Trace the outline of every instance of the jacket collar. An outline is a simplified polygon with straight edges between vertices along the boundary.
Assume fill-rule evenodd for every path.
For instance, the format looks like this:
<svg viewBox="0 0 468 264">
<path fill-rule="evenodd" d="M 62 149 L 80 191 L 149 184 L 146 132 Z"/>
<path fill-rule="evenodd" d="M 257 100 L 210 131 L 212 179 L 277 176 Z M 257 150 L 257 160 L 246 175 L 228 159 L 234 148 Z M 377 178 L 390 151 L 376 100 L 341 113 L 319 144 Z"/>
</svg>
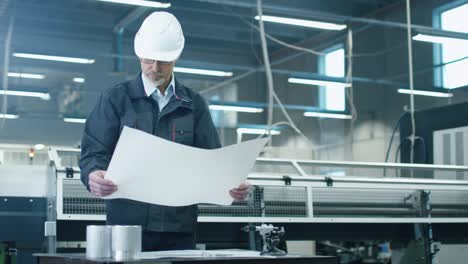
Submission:
<svg viewBox="0 0 468 264">
<path fill-rule="evenodd" d="M 141 74 L 142 80 L 144 88 L 145 93 L 147 96 L 151 96 L 157 89 L 158 91 L 158 87 L 151 83 L 151 82 L 142 72 Z M 168 86 L 166 90 L 166 95 L 170 95 L 175 94 L 175 81 L 174 74 L 172 74 L 171 79 L 171 81 Z"/>
<path fill-rule="evenodd" d="M 192 99 L 188 96 L 187 89 L 185 86 L 180 83 L 179 83 L 177 79 L 175 79 L 175 86 L 174 95 L 176 99 L 187 103 L 191 103 L 192 101 Z"/>
<path fill-rule="evenodd" d="M 131 84 L 128 91 L 128 95 L 132 98 L 136 99 L 147 98 L 148 96 L 146 95 L 143 83 L 141 72 L 131 81 Z M 187 88 L 180 83 L 176 78 L 175 80 L 175 84 L 174 95 L 176 99 L 182 101 L 182 102 L 191 103 L 192 99 L 188 96 L 187 89 Z"/>
</svg>

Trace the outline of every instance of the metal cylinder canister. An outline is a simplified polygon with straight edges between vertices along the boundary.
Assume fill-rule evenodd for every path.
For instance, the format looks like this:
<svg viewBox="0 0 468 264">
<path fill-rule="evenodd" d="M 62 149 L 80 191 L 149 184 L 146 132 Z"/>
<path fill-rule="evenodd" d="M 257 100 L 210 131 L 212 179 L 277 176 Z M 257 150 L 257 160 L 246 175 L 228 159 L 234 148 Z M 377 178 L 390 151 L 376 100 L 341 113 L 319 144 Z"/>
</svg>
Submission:
<svg viewBox="0 0 468 264">
<path fill-rule="evenodd" d="M 112 255 L 113 259 L 118 261 L 125 260 L 129 260 L 136 259 L 142 250 L 142 230 L 141 226 L 112 226 Z"/>
<path fill-rule="evenodd" d="M 112 257 L 112 249 L 111 245 L 112 239 L 112 230 L 111 226 L 99 225 L 89 225 L 86 229 L 86 257 L 94 259 L 97 258 L 108 258 Z"/>
</svg>

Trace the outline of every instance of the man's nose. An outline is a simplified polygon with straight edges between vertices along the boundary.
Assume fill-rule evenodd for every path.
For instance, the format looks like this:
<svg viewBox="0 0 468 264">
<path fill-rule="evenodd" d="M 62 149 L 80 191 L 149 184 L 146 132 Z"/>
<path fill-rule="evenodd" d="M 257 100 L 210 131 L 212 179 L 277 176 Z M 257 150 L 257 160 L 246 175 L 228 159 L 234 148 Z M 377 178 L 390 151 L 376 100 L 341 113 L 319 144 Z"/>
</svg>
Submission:
<svg viewBox="0 0 468 264">
<path fill-rule="evenodd" d="M 157 71 L 158 69 L 158 61 L 154 61 L 156 62 L 153 62 L 152 67 L 153 71 Z"/>
</svg>

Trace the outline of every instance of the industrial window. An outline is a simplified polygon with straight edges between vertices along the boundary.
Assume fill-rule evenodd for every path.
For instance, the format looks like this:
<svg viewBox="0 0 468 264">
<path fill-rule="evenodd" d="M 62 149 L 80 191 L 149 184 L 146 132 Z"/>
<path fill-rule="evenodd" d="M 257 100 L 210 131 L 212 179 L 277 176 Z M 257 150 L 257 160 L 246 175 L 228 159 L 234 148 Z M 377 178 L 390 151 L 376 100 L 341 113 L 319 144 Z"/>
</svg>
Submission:
<svg viewBox="0 0 468 264">
<path fill-rule="evenodd" d="M 435 45 L 435 64 L 442 64 L 455 61 L 457 61 L 438 68 L 435 72 L 435 80 L 437 85 L 450 89 L 462 87 L 468 85 L 468 76 L 465 71 L 468 67 L 468 58 L 461 60 L 459 60 L 468 56 L 468 41 L 454 40 Z M 436 10 L 435 25 L 436 26 L 444 30 L 455 31 L 468 33 L 468 29 L 463 21 L 466 21 L 466 17 L 468 17 L 468 4 L 461 5 L 459 1 L 454 4 L 447 5 Z"/>
<path fill-rule="evenodd" d="M 321 56 L 319 61 L 319 65 L 320 73 L 327 76 L 336 77 L 345 77 L 345 53 L 344 48 L 340 45 L 327 50 L 325 55 Z M 345 89 L 341 86 L 337 86 L 329 85 L 321 88 L 321 106 L 327 110 L 336 111 L 345 111 Z"/>
</svg>

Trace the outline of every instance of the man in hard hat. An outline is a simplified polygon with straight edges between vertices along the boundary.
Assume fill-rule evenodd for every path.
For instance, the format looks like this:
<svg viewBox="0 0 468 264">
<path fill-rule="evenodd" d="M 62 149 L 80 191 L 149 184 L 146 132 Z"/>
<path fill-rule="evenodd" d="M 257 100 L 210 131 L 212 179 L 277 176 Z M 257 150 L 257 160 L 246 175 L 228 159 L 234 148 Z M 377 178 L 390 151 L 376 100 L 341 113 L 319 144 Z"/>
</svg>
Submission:
<svg viewBox="0 0 468 264">
<path fill-rule="evenodd" d="M 141 72 L 134 80 L 124 82 L 104 91 L 100 96 L 96 105 L 87 119 L 81 144 L 82 150 L 80 162 L 81 180 L 90 192 L 99 197 L 108 196 L 119 188 L 109 180 L 105 179 L 105 174 L 120 134 L 124 126 L 132 127 L 175 142 L 199 148 L 212 149 L 221 147 L 207 104 L 203 97 L 178 82 L 173 73 L 175 62 L 181 54 L 184 47 L 184 36 L 179 22 L 172 14 L 165 12 L 154 12 L 145 19 L 135 37 L 134 44 L 135 53 L 139 57 Z M 143 251 L 186 249 L 195 248 L 195 235 L 197 220 L 197 206 L 171 207 L 151 204 L 124 199 L 107 200 L 107 223 L 113 225 L 141 225 L 143 229 Z M 243 200 L 248 192 L 249 184 L 243 184 L 229 192 L 235 200 Z M 155 177 L 170 177 L 170 175 L 158 175 L 155 167 Z M 138 180 L 137 173 L 134 180 Z M 179 161 L 183 166 L 183 160 Z"/>
</svg>

